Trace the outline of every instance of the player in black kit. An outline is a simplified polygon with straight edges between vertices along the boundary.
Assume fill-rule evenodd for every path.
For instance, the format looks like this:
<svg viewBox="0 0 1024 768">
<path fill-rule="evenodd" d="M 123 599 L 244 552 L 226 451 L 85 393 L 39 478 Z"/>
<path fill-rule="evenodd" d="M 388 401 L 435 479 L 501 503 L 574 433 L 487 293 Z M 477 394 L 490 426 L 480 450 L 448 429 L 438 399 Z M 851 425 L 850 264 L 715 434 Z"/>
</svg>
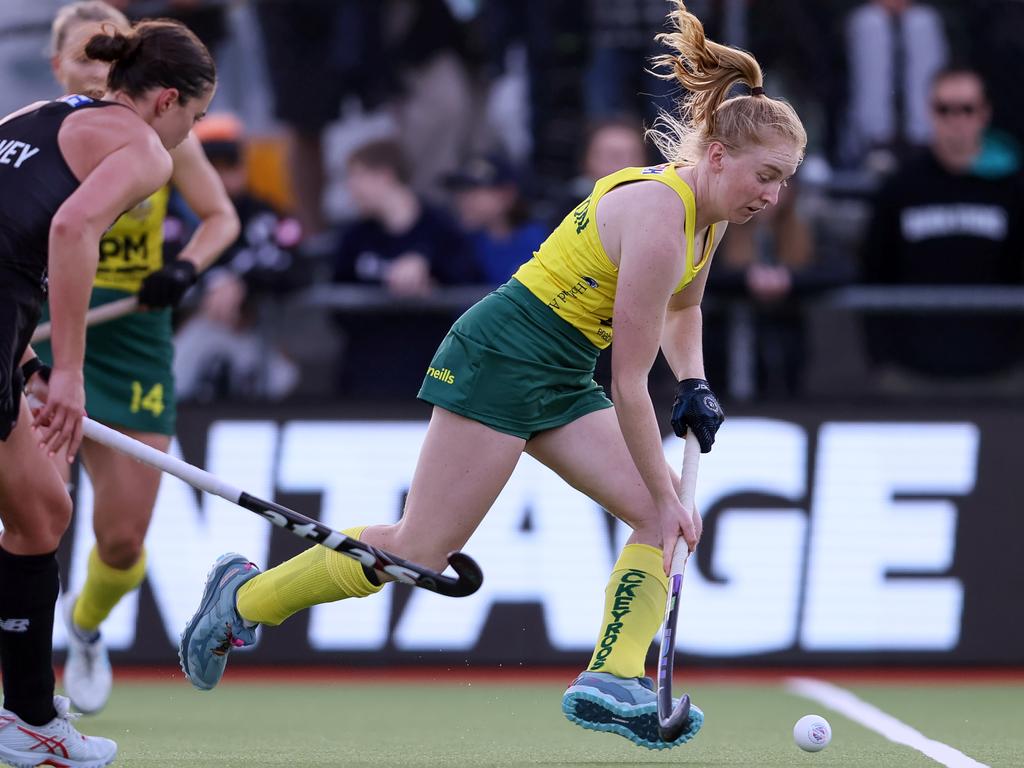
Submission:
<svg viewBox="0 0 1024 768">
<path fill-rule="evenodd" d="M 107 102 L 76 95 L 28 106 L 0 120 L 0 523 L 0 660 L 4 697 L 0 715 L 0 762 L 18 766 L 59 765 L 74 768 L 98 768 L 112 762 L 118 749 L 112 740 L 80 735 L 70 723 L 67 698 L 54 696 L 51 635 L 59 581 L 55 551 L 71 516 L 71 501 L 51 458 L 65 446 L 71 462 L 81 441 L 84 410 L 83 363 L 86 315 L 102 234 L 118 216 L 166 184 L 173 165 L 167 150 L 182 142 L 211 100 L 216 82 L 214 63 L 202 43 L 180 23 L 150 20 L 124 34 L 108 27 L 85 42 L 84 56 L 110 63 Z M 28 345 L 48 287 L 52 321 L 53 369 L 41 366 Z M 21 389 L 33 375 L 50 376 L 44 405 L 32 413 Z"/>
</svg>

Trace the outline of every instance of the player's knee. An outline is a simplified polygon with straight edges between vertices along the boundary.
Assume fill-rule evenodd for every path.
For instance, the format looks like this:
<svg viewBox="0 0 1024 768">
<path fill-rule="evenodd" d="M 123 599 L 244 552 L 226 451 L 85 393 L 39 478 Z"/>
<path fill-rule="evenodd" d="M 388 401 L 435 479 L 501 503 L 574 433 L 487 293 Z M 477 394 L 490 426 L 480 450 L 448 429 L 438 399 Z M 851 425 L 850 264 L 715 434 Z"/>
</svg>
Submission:
<svg viewBox="0 0 1024 768">
<path fill-rule="evenodd" d="M 70 522 L 72 511 L 71 499 L 59 482 L 40 488 L 18 505 L 18 513 L 5 520 L 5 535 L 20 539 L 19 547 L 29 547 L 34 551 L 44 552 L 56 549 Z"/>
<path fill-rule="evenodd" d="M 97 547 L 101 560 L 112 567 L 125 570 L 133 567 L 142 555 L 144 546 L 145 531 L 140 531 L 129 528 L 97 533 Z"/>
<path fill-rule="evenodd" d="M 660 535 L 661 523 L 658 511 L 645 489 L 642 494 L 637 494 L 635 498 L 622 501 L 620 508 L 607 507 L 607 511 L 628 525 L 637 535 L 650 531 L 657 531 Z"/>
<path fill-rule="evenodd" d="M 53 483 L 45 495 L 43 501 L 49 521 L 48 525 L 51 536 L 58 541 L 67 529 L 71 520 L 73 506 L 72 501 L 63 483 Z"/>
<path fill-rule="evenodd" d="M 662 534 L 661 520 L 657 510 L 651 501 L 638 499 L 633 503 L 628 505 L 628 509 L 620 510 L 609 509 L 608 511 L 628 525 L 634 531 L 627 541 L 631 543 L 641 543 L 660 547 Z"/>
</svg>

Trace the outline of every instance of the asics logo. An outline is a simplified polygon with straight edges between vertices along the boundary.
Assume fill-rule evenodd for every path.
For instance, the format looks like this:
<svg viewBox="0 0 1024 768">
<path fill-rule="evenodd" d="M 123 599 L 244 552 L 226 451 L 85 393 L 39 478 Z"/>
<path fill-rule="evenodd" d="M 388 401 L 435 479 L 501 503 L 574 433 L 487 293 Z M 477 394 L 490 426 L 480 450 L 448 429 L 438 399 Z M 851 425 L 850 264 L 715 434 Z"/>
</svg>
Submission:
<svg viewBox="0 0 1024 768">
<path fill-rule="evenodd" d="M 18 730 L 36 740 L 35 744 L 30 747 L 31 751 L 41 748 L 51 754 L 66 758 L 69 758 L 69 753 L 64 743 L 64 740 L 38 733 L 22 726 L 18 726 Z M 45 761 L 42 765 L 48 764 Z"/>
<path fill-rule="evenodd" d="M 6 619 L 0 618 L 0 631 L 15 632 L 22 633 L 28 631 L 30 624 L 29 618 L 18 618 Z"/>
</svg>

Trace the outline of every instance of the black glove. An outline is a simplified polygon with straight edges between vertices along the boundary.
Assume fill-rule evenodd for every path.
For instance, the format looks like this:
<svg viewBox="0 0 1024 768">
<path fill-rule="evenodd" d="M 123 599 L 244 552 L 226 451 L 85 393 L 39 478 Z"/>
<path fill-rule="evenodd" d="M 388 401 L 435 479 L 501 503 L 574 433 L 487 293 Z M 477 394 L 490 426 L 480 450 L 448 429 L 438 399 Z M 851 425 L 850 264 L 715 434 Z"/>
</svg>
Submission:
<svg viewBox="0 0 1024 768">
<path fill-rule="evenodd" d="M 197 273 L 195 265 L 187 260 L 176 260 L 167 263 L 160 269 L 147 276 L 142 282 L 138 295 L 139 304 L 151 308 L 160 308 L 177 306 L 184 294 L 197 280 Z"/>
<path fill-rule="evenodd" d="M 679 381 L 673 406 L 671 423 L 676 436 L 685 437 L 688 428 L 692 428 L 699 442 L 702 454 L 710 452 L 718 429 L 724 420 L 724 413 L 716 397 L 705 380 L 694 378 Z"/>
<path fill-rule="evenodd" d="M 46 365 L 37 357 L 32 357 L 22 365 L 20 369 L 23 384 L 26 388 L 33 375 L 39 374 L 44 382 L 48 382 L 50 377 L 51 370 L 50 366 Z"/>
</svg>

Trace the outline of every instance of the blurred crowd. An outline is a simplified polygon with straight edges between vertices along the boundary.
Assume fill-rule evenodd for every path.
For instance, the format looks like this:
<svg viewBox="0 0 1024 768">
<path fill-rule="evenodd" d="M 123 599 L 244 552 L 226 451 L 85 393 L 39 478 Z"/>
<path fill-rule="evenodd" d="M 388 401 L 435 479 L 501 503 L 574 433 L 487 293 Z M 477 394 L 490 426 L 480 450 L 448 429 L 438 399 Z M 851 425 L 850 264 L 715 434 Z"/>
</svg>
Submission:
<svg viewBox="0 0 1024 768">
<path fill-rule="evenodd" d="M 643 131 L 681 95 L 648 71 L 670 5 L 658 0 L 108 0 L 132 17 L 171 15 L 190 25 L 218 57 L 222 84 L 211 115 L 196 130 L 238 210 L 243 233 L 197 286 L 180 320 L 175 371 L 183 399 L 280 399 L 313 391 L 301 384 L 311 348 L 323 394 L 359 397 L 411 397 L 433 351 L 458 308 L 445 300 L 450 288 L 495 286 L 506 280 L 601 177 L 622 167 L 660 162 Z M 1011 286 L 1024 284 L 1024 105 L 1019 94 L 1024 58 L 1024 3 L 1014 0 L 693 0 L 687 6 L 704 21 L 710 37 L 751 50 L 765 67 L 767 92 L 791 100 L 809 128 L 808 157 L 776 207 L 728 231 L 709 281 L 706 332 L 708 378 L 721 383 L 735 376 L 738 336 L 751 352 L 745 368 L 755 396 L 787 398 L 807 394 L 810 359 L 834 326 L 808 311 L 808 297 L 841 285 Z M 871 386 L 892 395 L 1022 391 L 1021 315 L 945 313 L 872 315 L 856 321 Z M 372 286 L 376 294 L 337 293 L 322 327 L 280 307 L 313 285 Z M 194 218 L 180 202 L 168 225 L 168 249 L 185 241 Z"/>
</svg>

